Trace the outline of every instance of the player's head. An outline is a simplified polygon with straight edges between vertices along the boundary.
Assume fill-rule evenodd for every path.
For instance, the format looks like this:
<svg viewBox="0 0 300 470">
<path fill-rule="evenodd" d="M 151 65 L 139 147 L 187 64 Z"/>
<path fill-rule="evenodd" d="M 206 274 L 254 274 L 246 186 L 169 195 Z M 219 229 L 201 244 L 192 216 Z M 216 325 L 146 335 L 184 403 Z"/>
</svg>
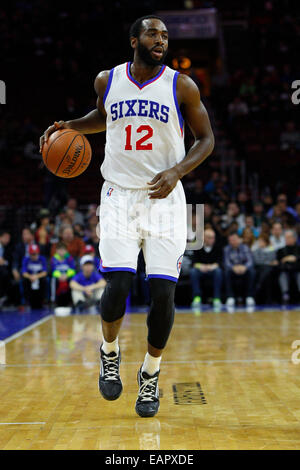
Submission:
<svg viewBox="0 0 300 470">
<path fill-rule="evenodd" d="M 154 15 L 149 15 L 137 19 L 132 25 L 129 32 L 131 46 L 135 51 L 135 55 L 145 63 L 151 66 L 162 65 L 168 50 L 168 32 L 166 26 L 160 18 Z"/>
</svg>

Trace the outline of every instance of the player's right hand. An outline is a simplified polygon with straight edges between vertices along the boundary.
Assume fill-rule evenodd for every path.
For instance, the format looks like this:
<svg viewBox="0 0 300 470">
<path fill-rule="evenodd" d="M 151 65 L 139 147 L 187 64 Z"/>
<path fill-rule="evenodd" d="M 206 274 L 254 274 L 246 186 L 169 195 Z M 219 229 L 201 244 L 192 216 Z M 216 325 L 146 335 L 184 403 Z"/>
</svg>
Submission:
<svg viewBox="0 0 300 470">
<path fill-rule="evenodd" d="M 45 142 L 47 142 L 48 139 L 50 135 L 54 132 L 59 129 L 69 128 L 68 124 L 64 121 L 55 121 L 53 125 L 49 126 L 44 133 L 40 138 L 40 147 L 39 152 L 42 153 L 42 149 Z"/>
</svg>

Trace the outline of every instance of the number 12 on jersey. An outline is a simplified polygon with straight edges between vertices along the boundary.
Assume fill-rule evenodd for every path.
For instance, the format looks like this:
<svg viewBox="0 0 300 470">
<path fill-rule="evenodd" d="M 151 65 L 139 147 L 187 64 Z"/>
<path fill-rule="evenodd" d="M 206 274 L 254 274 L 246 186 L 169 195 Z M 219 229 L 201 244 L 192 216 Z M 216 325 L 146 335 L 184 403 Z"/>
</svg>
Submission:
<svg viewBox="0 0 300 470">
<path fill-rule="evenodd" d="M 153 130 L 151 126 L 147 125 L 141 125 L 136 129 L 136 133 L 141 133 L 145 131 L 146 131 L 146 134 L 145 134 L 135 142 L 135 150 L 152 150 L 152 144 L 151 142 L 145 143 L 147 141 L 153 136 Z M 133 150 L 133 145 L 132 140 L 135 140 L 132 136 L 132 125 L 128 125 L 125 129 L 126 133 L 126 139 L 125 150 Z"/>
</svg>

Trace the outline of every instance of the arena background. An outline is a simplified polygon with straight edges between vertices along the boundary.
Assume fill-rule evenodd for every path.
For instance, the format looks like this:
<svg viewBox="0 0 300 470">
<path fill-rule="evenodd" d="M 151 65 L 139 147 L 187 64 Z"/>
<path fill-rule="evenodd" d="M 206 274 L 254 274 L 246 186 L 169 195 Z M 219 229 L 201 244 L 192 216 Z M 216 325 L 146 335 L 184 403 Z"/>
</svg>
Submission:
<svg viewBox="0 0 300 470">
<path fill-rule="evenodd" d="M 54 176 L 42 165 L 38 147 L 39 136 L 55 120 L 66 120 L 83 115 L 95 107 L 94 79 L 98 73 L 132 57 L 128 34 L 129 25 L 139 16 L 156 12 L 172 25 L 167 64 L 191 76 L 199 86 L 203 101 L 208 110 L 215 134 L 216 144 L 213 154 L 198 168 L 182 179 L 189 203 L 207 203 L 206 222 L 212 224 L 226 241 L 226 223 L 221 221 L 229 201 L 238 201 L 241 213 L 253 214 L 253 204 L 258 201 L 264 204 L 263 216 L 274 205 L 278 194 L 285 193 L 289 204 L 298 211 L 298 219 L 280 213 L 277 219 L 299 231 L 300 201 L 299 167 L 300 155 L 298 108 L 291 99 L 293 81 L 300 77 L 298 54 L 300 37 L 299 16 L 299 3 L 291 0 L 249 1 L 120 1 L 98 2 L 89 0 L 81 4 L 37 1 L 23 2 L 3 2 L 0 10 L 1 64 L 1 78 L 6 84 L 6 103 L 0 106 L 0 186 L 1 190 L 0 227 L 11 234 L 11 251 L 18 241 L 24 225 L 31 225 L 34 230 L 38 229 L 40 209 L 48 208 L 52 222 L 69 198 L 76 198 L 79 208 L 85 215 L 93 203 L 97 207 L 102 180 L 99 168 L 103 159 L 105 134 L 88 135 L 93 151 L 92 163 L 83 175 L 68 181 Z M 190 147 L 192 139 L 187 128 L 185 146 Z M 16 304 L 16 298 L 12 295 L 5 305 Z M 137 303 L 143 303 L 138 292 Z M 171 11 L 178 12 L 171 17 Z"/>
<path fill-rule="evenodd" d="M 225 309 L 226 291 L 223 283 L 221 313 L 213 312 L 211 285 L 205 292 L 202 311 L 191 309 L 192 295 L 190 274 L 194 260 L 193 250 L 186 250 L 176 293 L 177 313 L 171 339 L 163 356 L 160 384 L 161 409 L 156 419 L 143 421 L 135 415 L 136 373 L 146 351 L 146 313 L 150 302 L 142 257 L 127 304 L 127 314 L 120 336 L 124 392 L 116 407 L 98 396 L 100 325 L 99 316 L 73 313 L 65 318 L 54 315 L 56 302 L 51 296 L 51 256 L 60 236 L 60 224 L 71 224 L 82 246 L 93 245 L 97 254 L 97 210 L 102 182 L 100 167 L 104 154 L 105 134 L 87 135 L 93 151 L 92 162 L 84 174 L 68 181 L 55 177 L 43 166 L 39 152 L 39 137 L 54 120 L 67 120 L 81 116 L 95 108 L 94 79 L 99 72 L 132 59 L 127 30 L 137 17 L 154 13 L 163 16 L 170 31 L 168 65 L 190 75 L 198 85 L 213 126 L 216 142 L 214 152 L 204 163 L 183 179 L 188 204 L 205 203 L 205 227 L 214 229 L 221 250 L 228 244 L 228 234 L 235 229 L 252 250 L 260 233 L 271 236 L 274 223 L 280 223 L 282 244 L 288 228 L 296 232 L 298 249 L 300 240 L 300 104 L 293 97 L 295 81 L 300 81 L 300 3 L 296 0 L 207 1 L 201 0 L 122 0 L 71 2 L 22 1 L 2 1 L 0 7 L 0 363 L 0 449 L 110 449 L 114 450 L 211 449 L 299 449 L 299 341 L 300 324 L 298 283 L 291 284 L 289 304 L 283 303 L 276 266 L 272 266 L 266 285 L 255 293 L 256 308 L 249 314 L 237 292 L 237 310 L 231 313 Z M 23 228 L 30 228 L 48 262 L 47 290 L 41 309 L 30 309 L 22 287 L 21 260 Z M 186 126 L 186 148 L 192 144 L 192 136 Z M 75 209 L 82 223 L 74 223 Z M 259 264 L 256 274 L 264 272 Z"/>
</svg>

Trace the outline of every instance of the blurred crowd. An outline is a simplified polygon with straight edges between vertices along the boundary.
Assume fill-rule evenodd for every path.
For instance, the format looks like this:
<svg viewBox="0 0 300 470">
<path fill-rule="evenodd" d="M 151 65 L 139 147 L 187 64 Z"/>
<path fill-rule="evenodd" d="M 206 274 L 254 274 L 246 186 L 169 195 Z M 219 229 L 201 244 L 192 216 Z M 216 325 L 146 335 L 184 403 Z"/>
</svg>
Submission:
<svg viewBox="0 0 300 470">
<path fill-rule="evenodd" d="M 215 311 L 219 311 L 224 303 L 230 311 L 238 302 L 245 302 L 246 308 L 254 308 L 256 303 L 268 305 L 281 303 L 285 305 L 300 302 L 300 199 L 289 201 L 286 194 L 280 192 L 273 201 L 272 197 L 253 202 L 247 193 L 239 193 L 236 201 L 232 200 L 219 173 L 215 171 L 205 185 L 198 179 L 186 189 L 187 202 L 195 207 L 199 200 L 204 199 L 204 227 L 195 210 L 188 227 L 188 246 L 182 261 L 176 301 L 178 305 L 191 306 L 198 311 L 204 302 L 211 302 Z M 70 198 L 62 209 L 55 214 L 44 208 L 40 210 L 35 221 L 22 229 L 19 240 L 12 244 L 11 232 L 4 230 L 0 231 L 0 308 L 7 306 L 39 308 L 43 306 L 70 306 L 79 312 L 93 306 L 99 312 L 99 302 L 106 282 L 99 270 L 100 255 L 99 250 L 99 223 L 96 205 L 91 204 L 85 213 L 78 209 L 76 199 Z M 132 304 L 142 306 L 149 305 L 150 299 L 142 250 L 138 262 L 138 267 L 131 293 Z M 204 243 L 201 249 L 192 249 L 199 223 L 204 232 Z"/>
<path fill-rule="evenodd" d="M 71 305 L 75 311 L 90 307 L 97 311 L 105 282 L 97 268 L 99 260 L 96 204 L 89 204 L 97 199 L 102 181 L 98 166 L 103 157 L 105 135 L 88 136 L 93 148 L 93 160 L 86 172 L 77 180 L 67 182 L 53 176 L 41 164 L 38 149 L 39 135 L 56 119 L 70 119 L 83 115 L 95 107 L 94 78 L 102 68 L 108 69 L 132 56 L 128 41 L 128 28 L 136 17 L 162 9 L 189 10 L 214 6 L 218 9 L 224 44 L 224 55 L 220 53 L 213 64 L 205 63 L 211 82 L 210 92 L 205 98 L 216 136 L 216 147 L 211 157 L 183 179 L 188 204 L 204 204 L 205 227 L 204 246 L 201 250 L 188 249 L 184 256 L 176 296 L 177 305 L 191 305 L 198 311 L 205 302 L 211 302 L 217 311 L 224 302 L 229 310 L 242 300 L 250 309 L 257 303 L 262 304 L 299 302 L 300 185 L 298 176 L 300 163 L 300 131 L 297 106 L 291 102 L 291 83 L 300 79 L 299 49 L 300 45 L 299 4 L 296 0 L 206 1 L 197 0 L 149 1 L 143 0 L 99 2 L 92 0 L 77 5 L 59 4 L 33 0 L 0 6 L 1 63 L 5 64 L 1 77 L 7 84 L 7 106 L 0 108 L 0 181 L 1 191 L 0 226 L 0 309 L 11 306 Z M 137 273 L 131 293 L 131 303 L 146 306 L 150 301 L 143 258 L 140 254 Z M 195 215 L 188 229 L 190 245 L 198 222 Z M 23 71 L 21 87 L 16 79 L 18 69 Z M 193 140 L 187 128 L 187 148 Z M 193 68 L 184 72 L 194 76 Z"/>
<path fill-rule="evenodd" d="M 91 205 L 85 215 L 77 209 L 77 200 L 69 199 L 66 205 L 55 215 L 50 213 L 49 209 L 40 209 L 36 220 L 22 229 L 19 240 L 11 244 L 11 233 L 3 229 L 0 233 L 0 309 L 6 306 L 13 305 L 22 310 L 27 307 L 39 309 L 47 305 L 51 307 L 73 307 L 74 311 L 78 313 L 92 309 L 93 313 L 99 312 L 99 302 L 105 286 L 106 282 L 98 270 L 99 259 L 96 206 Z"/>
</svg>

